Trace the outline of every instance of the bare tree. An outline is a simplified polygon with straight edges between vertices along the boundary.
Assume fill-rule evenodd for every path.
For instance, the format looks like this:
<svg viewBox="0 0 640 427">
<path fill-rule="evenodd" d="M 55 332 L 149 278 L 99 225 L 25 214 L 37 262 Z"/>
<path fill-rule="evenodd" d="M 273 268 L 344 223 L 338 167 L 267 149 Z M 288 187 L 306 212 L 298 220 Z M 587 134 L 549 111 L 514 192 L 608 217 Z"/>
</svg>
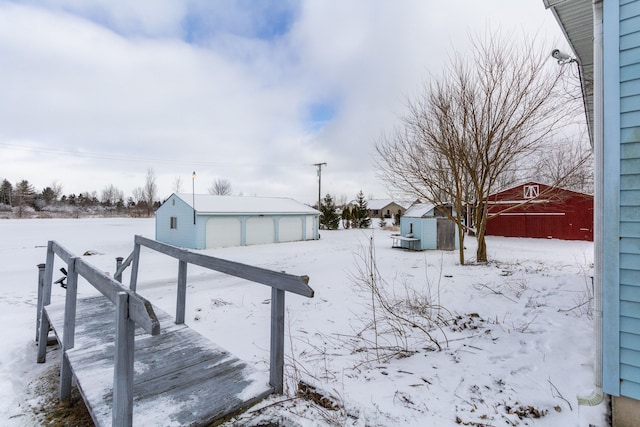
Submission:
<svg viewBox="0 0 640 427">
<path fill-rule="evenodd" d="M 230 181 L 225 179 L 217 178 L 212 185 L 208 190 L 209 194 L 216 195 L 226 196 L 232 194 L 232 189 Z"/>
<path fill-rule="evenodd" d="M 462 244 L 464 226 L 474 231 L 478 243 L 476 262 L 487 262 L 485 234 L 488 217 L 485 205 L 488 196 L 508 185 L 521 175 L 521 168 L 531 164 L 537 151 L 566 120 L 567 116 L 573 116 L 578 112 L 557 99 L 566 98 L 566 87 L 563 83 L 564 68 L 549 66 L 548 52 L 537 48 L 533 40 L 520 43 L 505 40 L 493 35 L 482 37 L 471 38 L 472 53 L 469 59 L 454 57 L 442 76 L 427 84 L 422 94 L 409 102 L 409 113 L 403 118 L 402 127 L 390 136 L 382 138 L 377 144 L 378 164 L 381 177 L 393 188 L 413 197 L 417 196 L 437 206 L 453 204 L 453 211 L 442 211 L 459 225 L 460 261 L 464 263 Z M 466 206 L 471 213 L 465 225 L 462 213 Z"/>
<path fill-rule="evenodd" d="M 53 191 L 53 192 L 55 199 L 59 199 L 62 197 L 63 193 L 63 185 L 56 180 L 54 180 L 50 186 Z"/>
<path fill-rule="evenodd" d="M 146 204 L 147 216 L 151 216 L 152 210 L 153 212 L 154 202 L 157 197 L 157 188 L 155 172 L 152 168 L 148 168 L 145 183 L 145 185 L 143 188 L 143 198 Z"/>
<path fill-rule="evenodd" d="M 182 186 L 183 184 L 182 179 L 180 176 L 176 176 L 174 180 L 173 187 L 173 189 L 174 193 L 178 193 L 176 194 L 182 193 Z"/>
<path fill-rule="evenodd" d="M 544 183 L 557 183 L 556 185 L 575 191 L 587 194 L 593 194 L 594 187 L 593 164 L 593 153 L 591 149 L 583 144 L 576 143 L 570 139 L 564 139 L 549 147 L 544 153 L 535 165 L 534 172 L 538 180 Z"/>
<path fill-rule="evenodd" d="M 112 184 L 110 184 L 102 190 L 100 199 L 101 203 L 107 206 L 112 206 L 116 204 L 120 200 L 124 199 L 124 193 L 119 189 Z"/>
</svg>

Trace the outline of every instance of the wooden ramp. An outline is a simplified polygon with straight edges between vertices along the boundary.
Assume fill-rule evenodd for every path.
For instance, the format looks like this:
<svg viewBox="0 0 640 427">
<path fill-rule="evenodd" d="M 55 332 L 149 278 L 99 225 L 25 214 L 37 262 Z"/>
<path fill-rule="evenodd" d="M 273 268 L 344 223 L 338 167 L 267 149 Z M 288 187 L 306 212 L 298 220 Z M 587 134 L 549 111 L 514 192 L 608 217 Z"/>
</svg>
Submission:
<svg viewBox="0 0 640 427">
<path fill-rule="evenodd" d="M 154 306 L 154 310 L 161 325 L 160 334 L 153 336 L 136 327 L 133 387 L 133 424 L 140 426 L 188 426 L 205 425 L 247 408 L 275 391 L 267 382 L 267 374 L 256 370 L 183 324 L 175 325 L 173 317 Z M 112 423 L 115 342 L 113 323 L 116 307 L 105 296 L 78 299 L 74 347 L 66 352 L 77 384 L 96 425 L 109 427 Z M 64 319 L 64 303 L 47 306 L 46 311 L 57 338 L 62 343 Z"/>
</svg>

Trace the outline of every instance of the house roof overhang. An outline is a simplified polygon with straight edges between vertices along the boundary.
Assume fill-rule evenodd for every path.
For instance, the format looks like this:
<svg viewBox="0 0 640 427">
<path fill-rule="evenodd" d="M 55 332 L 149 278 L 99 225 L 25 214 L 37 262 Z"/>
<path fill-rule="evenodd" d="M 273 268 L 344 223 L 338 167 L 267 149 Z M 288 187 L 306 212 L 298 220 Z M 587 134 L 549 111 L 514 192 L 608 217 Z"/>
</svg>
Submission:
<svg viewBox="0 0 640 427">
<path fill-rule="evenodd" d="M 593 92 L 593 74 L 594 64 L 593 41 L 594 36 L 593 9 L 593 0 L 543 0 L 545 7 L 550 9 L 561 28 L 574 53 L 579 71 L 584 105 L 590 141 L 593 148 L 593 130 L 594 112 L 593 103 L 594 99 Z"/>
</svg>

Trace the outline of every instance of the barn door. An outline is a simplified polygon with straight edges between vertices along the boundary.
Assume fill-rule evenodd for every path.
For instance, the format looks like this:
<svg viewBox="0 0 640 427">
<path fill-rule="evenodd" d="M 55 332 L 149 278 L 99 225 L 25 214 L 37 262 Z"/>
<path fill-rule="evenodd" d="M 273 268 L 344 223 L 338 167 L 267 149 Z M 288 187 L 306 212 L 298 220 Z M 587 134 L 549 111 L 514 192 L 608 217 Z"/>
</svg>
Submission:
<svg viewBox="0 0 640 427">
<path fill-rule="evenodd" d="M 447 218 L 437 218 L 437 250 L 455 250 L 455 223 Z"/>
</svg>

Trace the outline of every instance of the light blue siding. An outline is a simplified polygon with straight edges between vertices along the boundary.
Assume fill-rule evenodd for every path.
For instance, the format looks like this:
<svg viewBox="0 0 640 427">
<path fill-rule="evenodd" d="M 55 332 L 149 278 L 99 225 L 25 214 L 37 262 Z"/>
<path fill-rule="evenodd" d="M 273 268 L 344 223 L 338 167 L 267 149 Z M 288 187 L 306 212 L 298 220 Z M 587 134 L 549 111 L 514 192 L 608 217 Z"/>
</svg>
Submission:
<svg viewBox="0 0 640 427">
<path fill-rule="evenodd" d="M 604 2 L 604 95 L 605 115 L 604 164 L 606 173 L 604 179 L 604 286 L 604 354 L 604 388 L 607 393 L 640 399 L 640 0 Z"/>
<path fill-rule="evenodd" d="M 191 207 L 174 194 L 156 210 L 156 240 L 181 247 L 190 248 L 197 248 L 195 236 L 196 228 L 193 223 L 193 211 Z M 174 230 L 170 228 L 170 221 L 171 216 L 177 218 L 177 226 Z"/>
</svg>

